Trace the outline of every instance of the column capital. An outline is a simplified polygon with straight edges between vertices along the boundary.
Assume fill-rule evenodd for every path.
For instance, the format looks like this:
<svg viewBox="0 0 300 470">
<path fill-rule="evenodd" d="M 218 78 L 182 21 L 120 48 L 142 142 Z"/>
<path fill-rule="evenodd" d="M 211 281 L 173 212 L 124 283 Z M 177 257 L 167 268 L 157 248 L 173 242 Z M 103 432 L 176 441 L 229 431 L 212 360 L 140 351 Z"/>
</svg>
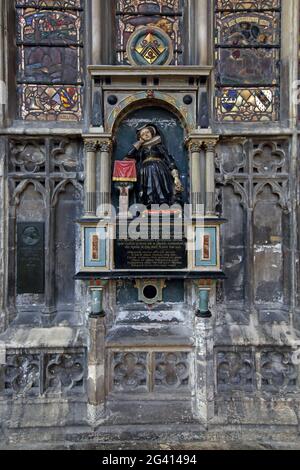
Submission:
<svg viewBox="0 0 300 470">
<path fill-rule="evenodd" d="M 188 147 L 191 153 L 200 153 L 202 145 L 202 142 L 199 140 L 190 140 L 188 143 Z"/>
<path fill-rule="evenodd" d="M 93 139 L 84 139 L 84 145 L 86 152 L 96 152 L 98 148 L 98 144 L 97 140 Z"/>
<path fill-rule="evenodd" d="M 110 139 L 106 139 L 104 140 L 99 140 L 98 143 L 99 148 L 100 152 L 105 152 L 110 153 L 110 152 L 112 149 L 112 140 Z"/>
<path fill-rule="evenodd" d="M 211 139 L 207 139 L 203 140 L 203 144 L 206 151 L 211 152 L 215 152 L 215 148 L 217 144 L 219 139 L 217 138 L 209 138 Z"/>
</svg>

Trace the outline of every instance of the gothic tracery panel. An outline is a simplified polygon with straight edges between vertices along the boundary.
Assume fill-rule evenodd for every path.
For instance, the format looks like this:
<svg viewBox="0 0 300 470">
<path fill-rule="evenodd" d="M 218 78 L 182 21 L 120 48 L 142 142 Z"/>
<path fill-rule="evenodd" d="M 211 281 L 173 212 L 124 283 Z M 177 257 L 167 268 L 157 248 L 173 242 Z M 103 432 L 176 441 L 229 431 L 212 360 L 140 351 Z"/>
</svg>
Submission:
<svg viewBox="0 0 300 470">
<path fill-rule="evenodd" d="M 139 352 L 127 352 L 123 353 L 115 353 L 113 357 L 113 390 L 116 391 L 133 392 L 142 391 L 143 392 L 147 390 L 147 353 Z"/>
<path fill-rule="evenodd" d="M 278 348 L 278 350 L 263 350 L 261 356 L 261 388 L 265 391 L 272 391 L 272 393 L 286 393 L 295 391 L 297 389 L 298 381 L 298 371 L 297 364 L 293 360 L 292 353 L 291 351 Z"/>
<path fill-rule="evenodd" d="M 235 348 L 229 349 L 219 350 L 216 355 L 217 377 L 217 386 L 218 392 L 244 391 L 251 392 L 255 389 L 256 380 L 255 382 L 255 364 L 253 352 L 249 349 Z"/>
</svg>

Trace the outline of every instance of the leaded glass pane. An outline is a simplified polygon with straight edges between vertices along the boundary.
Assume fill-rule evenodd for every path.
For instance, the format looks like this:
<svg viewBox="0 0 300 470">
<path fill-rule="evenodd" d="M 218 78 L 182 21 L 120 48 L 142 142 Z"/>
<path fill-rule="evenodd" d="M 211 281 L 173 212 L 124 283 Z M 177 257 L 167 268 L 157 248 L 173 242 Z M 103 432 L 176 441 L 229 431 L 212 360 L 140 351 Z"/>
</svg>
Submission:
<svg viewBox="0 0 300 470">
<path fill-rule="evenodd" d="M 58 121 L 80 121 L 82 117 L 81 110 L 82 91 L 81 87 L 69 86 L 62 85 L 60 86 L 33 85 L 19 85 L 18 90 L 21 104 L 20 109 L 20 117 L 25 120 Z"/>
<path fill-rule="evenodd" d="M 276 88 L 233 88 L 226 87 L 218 89 L 216 98 L 217 116 L 218 120 L 223 121 L 248 122 L 274 121 L 278 119 L 278 93 Z"/>
<path fill-rule="evenodd" d="M 252 10 L 250 9 L 259 10 L 265 10 L 276 9 L 280 8 L 280 0 L 216 0 L 216 8 L 224 10 Z"/>
<path fill-rule="evenodd" d="M 117 10 L 124 12 L 149 13 L 158 13 L 167 12 L 172 13 L 175 11 L 179 11 L 180 8 L 182 8 L 183 0 L 119 0 L 117 3 Z"/>
<path fill-rule="evenodd" d="M 277 62 L 279 59 L 279 51 L 276 49 L 250 49 L 246 48 L 242 49 L 226 49 L 219 48 L 216 53 L 217 83 L 224 85 L 258 84 L 265 85 L 273 85 L 279 82 L 279 69 L 277 66 Z"/>
<path fill-rule="evenodd" d="M 149 26 L 149 30 L 153 26 L 159 27 L 171 38 L 174 51 L 174 58 L 171 64 L 182 64 L 183 42 L 182 34 L 183 34 L 183 0 L 121 0 L 117 2 L 117 64 L 129 64 L 126 48 L 130 37 L 140 26 Z"/>
<path fill-rule="evenodd" d="M 25 7 L 30 6 L 28 7 L 43 8 L 47 7 L 50 8 L 75 9 L 83 7 L 82 6 L 82 0 L 17 0 L 17 6 Z"/>
<path fill-rule="evenodd" d="M 218 44 L 230 46 L 257 46 L 278 45 L 280 40 L 280 15 L 276 12 L 267 12 L 259 13 L 257 12 L 247 13 L 248 12 L 240 13 L 218 13 L 216 18 L 217 24 L 217 32 L 216 39 Z"/>
<path fill-rule="evenodd" d="M 17 40 L 26 44 L 58 44 L 62 43 L 66 44 L 75 43 L 80 43 L 81 39 L 82 23 L 81 14 L 77 11 L 61 11 L 37 10 L 29 8 L 24 9 L 19 9 L 17 19 L 18 19 Z"/>
<path fill-rule="evenodd" d="M 18 76 L 19 118 L 27 120 L 60 121 L 79 121 L 82 117 L 82 69 L 81 65 L 83 53 L 82 41 L 83 35 L 83 17 L 81 0 L 16 0 L 18 63 Z"/>
<path fill-rule="evenodd" d="M 216 0 L 215 27 L 216 92 L 217 119 L 224 121 L 235 121 L 254 122 L 276 120 L 279 115 L 280 56 L 281 6 L 280 0 L 266 1 Z"/>
<path fill-rule="evenodd" d="M 39 83 L 81 83 L 81 48 L 63 47 L 44 47 L 24 46 L 19 48 L 19 69 L 18 80 L 23 82 L 27 81 Z"/>
</svg>

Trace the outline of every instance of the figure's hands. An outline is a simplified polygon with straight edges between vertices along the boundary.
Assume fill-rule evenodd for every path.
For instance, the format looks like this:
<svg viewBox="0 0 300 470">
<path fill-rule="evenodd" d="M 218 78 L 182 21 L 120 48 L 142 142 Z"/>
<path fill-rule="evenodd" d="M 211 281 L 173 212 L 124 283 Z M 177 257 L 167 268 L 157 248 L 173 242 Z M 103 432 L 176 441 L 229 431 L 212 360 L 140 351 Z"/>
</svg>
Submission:
<svg viewBox="0 0 300 470">
<path fill-rule="evenodd" d="M 179 177 L 179 173 L 178 170 L 175 169 L 171 172 L 174 179 L 174 181 L 175 189 L 177 193 L 185 191 L 184 190 L 184 188 Z"/>
<path fill-rule="evenodd" d="M 184 190 L 184 189 L 179 177 L 175 177 L 174 179 L 175 187 L 176 192 L 183 192 Z"/>
</svg>

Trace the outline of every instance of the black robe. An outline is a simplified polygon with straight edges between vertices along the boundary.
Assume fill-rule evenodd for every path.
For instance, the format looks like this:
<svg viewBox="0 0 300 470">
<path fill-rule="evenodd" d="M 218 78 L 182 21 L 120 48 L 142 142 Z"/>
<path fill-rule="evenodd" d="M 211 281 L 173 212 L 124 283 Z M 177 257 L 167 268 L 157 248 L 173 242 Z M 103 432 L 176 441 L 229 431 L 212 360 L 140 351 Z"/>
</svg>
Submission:
<svg viewBox="0 0 300 470">
<path fill-rule="evenodd" d="M 128 152 L 128 157 L 136 159 L 139 178 L 138 179 L 138 202 L 148 206 L 156 204 L 166 204 L 171 205 L 175 202 L 174 197 L 174 180 L 171 174 L 172 170 L 177 170 L 177 166 L 173 157 L 169 155 L 163 144 L 154 144 L 150 147 L 145 145 L 138 149 L 134 147 Z"/>
</svg>

